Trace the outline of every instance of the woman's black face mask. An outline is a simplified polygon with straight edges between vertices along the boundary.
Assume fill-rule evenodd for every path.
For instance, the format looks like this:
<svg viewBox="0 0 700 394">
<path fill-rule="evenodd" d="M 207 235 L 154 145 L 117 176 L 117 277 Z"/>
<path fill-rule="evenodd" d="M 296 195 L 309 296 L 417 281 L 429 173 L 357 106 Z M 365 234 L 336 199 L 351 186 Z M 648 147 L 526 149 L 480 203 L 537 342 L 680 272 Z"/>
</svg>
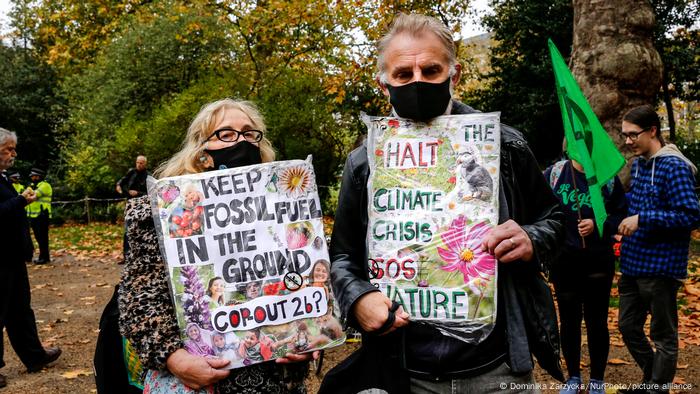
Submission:
<svg viewBox="0 0 700 394">
<path fill-rule="evenodd" d="M 400 86 L 396 86 L 386 85 L 390 95 L 390 101 L 397 115 L 401 117 L 421 121 L 425 121 L 444 114 L 451 100 L 450 85 L 451 78 L 449 76 L 444 82 L 438 83 L 419 82 L 419 81 Z"/>
<path fill-rule="evenodd" d="M 214 165 L 214 170 L 233 168 L 262 163 L 260 148 L 252 143 L 245 141 L 240 141 L 234 145 L 225 148 L 214 150 L 205 149 L 204 151 L 212 157 Z"/>
</svg>

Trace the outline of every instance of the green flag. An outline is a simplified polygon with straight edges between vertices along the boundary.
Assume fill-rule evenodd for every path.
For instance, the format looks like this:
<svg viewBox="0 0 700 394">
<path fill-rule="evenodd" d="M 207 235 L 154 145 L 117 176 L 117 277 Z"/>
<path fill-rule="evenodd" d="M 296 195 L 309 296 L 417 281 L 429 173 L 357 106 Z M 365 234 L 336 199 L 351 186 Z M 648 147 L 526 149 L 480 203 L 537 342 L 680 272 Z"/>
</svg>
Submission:
<svg viewBox="0 0 700 394">
<path fill-rule="evenodd" d="M 602 236 L 604 223 L 607 215 L 601 189 L 607 182 L 611 180 L 624 165 L 625 160 L 600 123 L 587 101 L 557 48 L 550 39 L 548 43 L 555 76 L 557 93 L 563 120 L 565 136 L 567 143 L 567 153 L 569 157 L 582 165 L 585 172 L 596 223 L 600 235 Z"/>
</svg>

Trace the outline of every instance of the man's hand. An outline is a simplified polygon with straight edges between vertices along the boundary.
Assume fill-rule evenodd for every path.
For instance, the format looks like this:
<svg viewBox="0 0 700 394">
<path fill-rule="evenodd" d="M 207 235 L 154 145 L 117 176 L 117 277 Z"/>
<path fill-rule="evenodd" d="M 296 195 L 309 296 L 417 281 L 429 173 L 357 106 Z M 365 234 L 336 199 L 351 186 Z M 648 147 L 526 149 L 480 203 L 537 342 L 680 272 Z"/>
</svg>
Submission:
<svg viewBox="0 0 700 394">
<path fill-rule="evenodd" d="M 493 228 L 484 239 L 482 243 L 482 250 L 487 251 L 496 257 L 500 262 L 505 263 L 511 262 L 519 260 L 528 261 L 532 260 L 534 252 L 531 240 L 525 231 L 514 220 L 509 220 Z"/>
<path fill-rule="evenodd" d="M 134 190 L 129 190 L 128 192 L 130 196 L 134 197 L 138 195 L 138 191 Z"/>
<path fill-rule="evenodd" d="M 179 349 L 168 356 L 166 361 L 166 365 L 169 371 L 175 375 L 180 381 L 190 388 L 197 389 L 213 384 L 229 375 L 230 370 L 221 370 L 215 369 L 223 367 L 230 363 L 230 360 L 215 358 L 207 358 L 191 354 L 184 349 Z"/>
<path fill-rule="evenodd" d="M 122 192 L 123 192 L 121 187 L 120 184 L 117 184 L 116 187 L 117 194 L 118 192 L 121 196 Z"/>
<path fill-rule="evenodd" d="M 639 214 L 632 216 L 623 219 L 618 228 L 618 232 L 624 236 L 629 236 L 633 234 L 639 227 Z"/>
<path fill-rule="evenodd" d="M 285 357 L 277 358 L 275 361 L 276 363 L 283 364 L 293 363 L 313 360 L 317 360 L 319 356 L 320 352 L 315 350 L 314 352 L 301 354 L 287 353 Z"/>
<path fill-rule="evenodd" d="M 373 291 L 363 295 L 356 301 L 352 312 L 363 330 L 370 333 L 379 329 L 387 320 L 389 316 L 389 309 L 392 303 L 385 295 L 377 291 Z M 404 311 L 402 307 L 399 307 L 395 314 L 396 319 L 390 328 L 379 335 L 386 334 L 395 330 L 408 324 L 409 320 L 409 314 Z"/>
<path fill-rule="evenodd" d="M 29 204 L 35 201 L 36 201 L 36 195 L 32 188 L 29 187 L 23 191 L 21 195 L 26 201 L 28 205 Z"/>
<path fill-rule="evenodd" d="M 589 235 L 593 232 L 594 227 L 594 223 L 592 219 L 583 219 L 578 222 L 578 231 L 580 235 L 580 236 L 585 237 Z"/>
</svg>

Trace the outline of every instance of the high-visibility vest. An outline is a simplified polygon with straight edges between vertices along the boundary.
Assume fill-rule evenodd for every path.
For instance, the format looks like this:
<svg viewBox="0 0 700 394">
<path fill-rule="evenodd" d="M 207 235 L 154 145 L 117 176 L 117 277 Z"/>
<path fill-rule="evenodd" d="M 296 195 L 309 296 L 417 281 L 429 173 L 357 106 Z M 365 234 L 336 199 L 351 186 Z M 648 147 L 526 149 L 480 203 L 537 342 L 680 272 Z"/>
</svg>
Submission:
<svg viewBox="0 0 700 394">
<path fill-rule="evenodd" d="M 12 183 L 12 185 L 17 192 L 19 194 L 20 194 L 25 190 L 25 186 L 19 183 Z"/>
<path fill-rule="evenodd" d="M 28 205 L 27 210 L 27 216 L 30 218 L 35 218 L 39 216 L 42 210 L 48 211 L 49 217 L 51 217 L 51 210 L 52 188 L 48 182 L 44 181 L 40 181 L 36 186 L 34 190 L 37 197 L 36 201 Z"/>
</svg>

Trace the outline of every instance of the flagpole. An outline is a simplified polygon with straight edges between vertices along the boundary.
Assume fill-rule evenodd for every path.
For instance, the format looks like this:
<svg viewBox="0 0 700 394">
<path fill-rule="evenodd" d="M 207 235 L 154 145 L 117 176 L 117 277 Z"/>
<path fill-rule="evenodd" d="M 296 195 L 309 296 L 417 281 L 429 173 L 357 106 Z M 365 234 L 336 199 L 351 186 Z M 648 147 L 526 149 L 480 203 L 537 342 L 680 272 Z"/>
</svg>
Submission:
<svg viewBox="0 0 700 394">
<path fill-rule="evenodd" d="M 578 198 L 580 194 L 576 182 L 576 174 L 574 169 L 573 160 L 570 159 L 570 167 L 573 185 L 576 192 L 576 209 L 578 216 L 578 223 L 582 222 L 581 207 L 581 203 Z M 584 236 L 579 232 L 582 244 L 582 249 L 586 249 L 586 244 Z"/>
</svg>

